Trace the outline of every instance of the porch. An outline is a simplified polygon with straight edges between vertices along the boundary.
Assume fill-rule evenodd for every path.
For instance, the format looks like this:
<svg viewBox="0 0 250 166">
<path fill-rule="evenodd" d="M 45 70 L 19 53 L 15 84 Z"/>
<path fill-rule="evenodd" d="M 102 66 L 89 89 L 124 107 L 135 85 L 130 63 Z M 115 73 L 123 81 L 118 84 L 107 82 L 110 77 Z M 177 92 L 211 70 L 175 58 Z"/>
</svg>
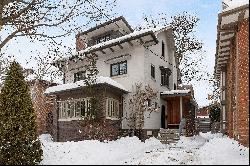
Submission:
<svg viewBox="0 0 250 166">
<path fill-rule="evenodd" d="M 179 129 L 179 126 L 182 118 L 187 118 L 187 117 L 189 114 L 190 107 L 189 104 L 192 98 L 191 91 L 189 90 L 173 90 L 169 91 L 166 91 L 161 93 L 160 95 L 162 100 L 166 101 L 166 105 L 162 105 L 161 110 L 161 125 L 163 129 Z"/>
</svg>

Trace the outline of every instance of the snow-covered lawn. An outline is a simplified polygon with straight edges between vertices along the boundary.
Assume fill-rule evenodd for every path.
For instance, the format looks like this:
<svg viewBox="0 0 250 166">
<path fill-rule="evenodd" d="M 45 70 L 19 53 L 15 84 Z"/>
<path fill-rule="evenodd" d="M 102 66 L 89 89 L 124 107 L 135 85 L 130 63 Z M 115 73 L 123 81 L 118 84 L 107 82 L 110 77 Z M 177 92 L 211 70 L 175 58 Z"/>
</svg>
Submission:
<svg viewBox="0 0 250 166">
<path fill-rule="evenodd" d="M 188 164 L 208 164 L 212 165 L 217 164 L 238 164 L 242 165 L 244 164 L 249 165 L 249 148 L 246 148 L 238 144 L 238 142 L 220 134 L 200 133 L 200 135 L 192 137 L 181 137 L 180 141 L 176 144 L 168 145 L 161 144 L 156 138 L 151 138 L 145 141 L 145 143 L 141 142 L 137 137 L 126 137 L 115 141 L 105 142 L 100 142 L 96 140 L 89 140 L 77 142 L 66 142 L 62 143 L 56 142 L 52 142 L 50 135 L 41 135 L 40 138 L 43 144 L 44 158 L 41 164 L 45 164 L 47 165 L 52 164 L 56 165 L 57 164 L 71 165 L 76 164 L 117 164 L 121 165 L 132 164 L 165 164 L 169 165 Z"/>
</svg>

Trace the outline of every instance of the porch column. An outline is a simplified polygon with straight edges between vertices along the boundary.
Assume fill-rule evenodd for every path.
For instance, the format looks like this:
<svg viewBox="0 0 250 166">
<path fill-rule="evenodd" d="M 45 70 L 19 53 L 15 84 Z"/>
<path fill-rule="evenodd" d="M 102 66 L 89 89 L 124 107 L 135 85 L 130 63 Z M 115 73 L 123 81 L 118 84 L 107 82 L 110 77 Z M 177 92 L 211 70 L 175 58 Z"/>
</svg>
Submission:
<svg viewBox="0 0 250 166">
<path fill-rule="evenodd" d="M 182 118 L 182 114 L 183 110 L 182 105 L 182 96 L 180 96 L 180 121 Z"/>
</svg>

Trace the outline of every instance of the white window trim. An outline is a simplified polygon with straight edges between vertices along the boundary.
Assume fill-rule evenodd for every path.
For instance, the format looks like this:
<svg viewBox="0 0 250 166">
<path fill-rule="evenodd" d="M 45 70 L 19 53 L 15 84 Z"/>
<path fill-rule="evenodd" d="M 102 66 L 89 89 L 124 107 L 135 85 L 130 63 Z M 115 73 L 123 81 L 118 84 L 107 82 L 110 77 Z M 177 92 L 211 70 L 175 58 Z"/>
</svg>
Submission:
<svg viewBox="0 0 250 166">
<path fill-rule="evenodd" d="M 75 106 L 76 102 L 81 101 L 83 101 L 84 99 L 86 105 L 88 103 L 85 101 L 89 101 L 91 97 L 87 97 L 85 98 L 75 99 L 60 101 L 56 102 L 58 103 L 58 110 L 59 108 L 58 113 L 58 121 L 68 121 L 77 120 L 81 120 L 85 119 L 83 118 L 87 116 L 86 111 L 85 112 L 85 116 L 84 116 L 82 117 L 76 117 L 76 113 Z M 74 117 L 62 117 L 62 111 L 60 109 L 60 103 L 65 103 L 68 102 L 74 102 L 74 110 L 73 114 L 74 112 Z M 85 108 L 86 110 L 86 106 L 85 104 Z M 80 115 L 81 116 L 81 112 Z"/>
<path fill-rule="evenodd" d="M 106 98 L 106 119 L 115 120 L 119 120 L 119 110 L 120 112 L 119 108 L 120 110 L 119 105 L 119 100 L 112 98 Z M 109 105 L 109 100 L 114 101 L 112 102 L 117 102 L 118 106 L 117 109 L 118 107 L 117 113 L 116 111 L 117 116 L 111 116 L 107 115 L 109 114 L 109 109 L 108 111 L 109 108 L 108 103 Z M 114 107 L 115 109 L 115 106 Z"/>
</svg>

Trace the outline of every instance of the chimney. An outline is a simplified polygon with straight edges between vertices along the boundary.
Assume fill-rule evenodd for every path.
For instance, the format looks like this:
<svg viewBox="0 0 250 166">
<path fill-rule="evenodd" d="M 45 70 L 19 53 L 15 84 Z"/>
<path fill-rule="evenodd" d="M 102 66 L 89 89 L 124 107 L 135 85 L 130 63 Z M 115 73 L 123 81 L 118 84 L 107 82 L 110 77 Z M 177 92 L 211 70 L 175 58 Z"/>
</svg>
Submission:
<svg viewBox="0 0 250 166">
<path fill-rule="evenodd" d="M 82 37 L 78 34 L 76 37 L 76 51 L 84 50 L 87 46 L 86 42 L 82 39 Z"/>
</svg>

